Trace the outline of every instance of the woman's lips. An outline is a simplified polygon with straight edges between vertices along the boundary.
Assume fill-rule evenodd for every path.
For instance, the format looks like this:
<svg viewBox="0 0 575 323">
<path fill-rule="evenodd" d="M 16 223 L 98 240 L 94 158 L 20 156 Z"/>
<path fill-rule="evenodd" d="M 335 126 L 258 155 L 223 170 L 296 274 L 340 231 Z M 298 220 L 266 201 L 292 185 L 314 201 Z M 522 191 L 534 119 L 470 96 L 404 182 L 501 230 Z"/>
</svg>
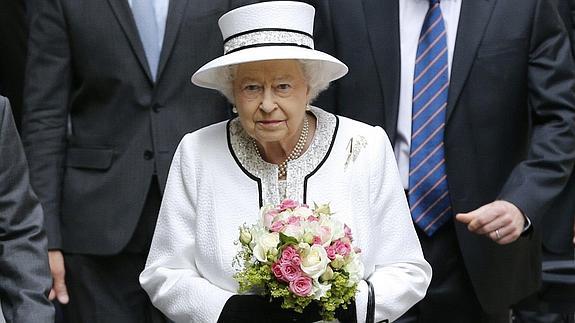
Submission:
<svg viewBox="0 0 575 323">
<path fill-rule="evenodd" d="M 284 120 L 261 120 L 257 122 L 257 123 L 264 127 L 269 128 L 278 126 L 284 123 Z"/>
</svg>

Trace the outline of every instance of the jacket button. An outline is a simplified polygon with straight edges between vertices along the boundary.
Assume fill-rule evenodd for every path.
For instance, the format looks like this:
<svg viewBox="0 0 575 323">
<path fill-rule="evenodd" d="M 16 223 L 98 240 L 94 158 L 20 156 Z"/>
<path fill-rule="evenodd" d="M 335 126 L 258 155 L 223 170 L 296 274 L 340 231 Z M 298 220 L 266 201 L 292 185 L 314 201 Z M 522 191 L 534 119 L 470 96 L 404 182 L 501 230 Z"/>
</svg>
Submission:
<svg viewBox="0 0 575 323">
<path fill-rule="evenodd" d="M 153 158 L 154 156 L 154 152 L 150 150 L 146 150 L 143 155 L 145 160 L 149 160 Z"/>
<path fill-rule="evenodd" d="M 160 104 L 156 103 L 152 105 L 152 108 L 153 112 L 158 113 L 159 113 L 162 107 L 162 105 Z"/>
</svg>

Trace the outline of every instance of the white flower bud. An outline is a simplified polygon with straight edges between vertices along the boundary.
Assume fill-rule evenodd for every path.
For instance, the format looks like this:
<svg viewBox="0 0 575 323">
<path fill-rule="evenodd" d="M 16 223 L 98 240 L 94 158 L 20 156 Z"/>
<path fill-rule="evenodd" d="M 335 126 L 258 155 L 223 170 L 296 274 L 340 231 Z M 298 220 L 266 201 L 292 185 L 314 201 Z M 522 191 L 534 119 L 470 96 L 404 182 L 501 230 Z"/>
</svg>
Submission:
<svg viewBox="0 0 575 323">
<path fill-rule="evenodd" d="M 242 244 L 248 246 L 252 239 L 252 236 L 248 229 L 242 228 L 240 230 L 240 239 L 239 239 Z"/>
</svg>

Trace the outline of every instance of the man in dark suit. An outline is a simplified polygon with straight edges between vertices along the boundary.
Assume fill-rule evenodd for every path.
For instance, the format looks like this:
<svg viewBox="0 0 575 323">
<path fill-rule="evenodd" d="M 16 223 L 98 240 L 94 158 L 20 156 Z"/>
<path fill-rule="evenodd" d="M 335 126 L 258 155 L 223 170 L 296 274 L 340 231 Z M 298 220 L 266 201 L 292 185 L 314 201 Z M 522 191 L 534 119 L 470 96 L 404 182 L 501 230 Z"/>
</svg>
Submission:
<svg viewBox="0 0 575 323">
<path fill-rule="evenodd" d="M 575 243 L 575 228 L 574 224 L 575 216 L 575 171 L 571 176 L 566 187 L 546 214 L 542 221 L 542 246 L 544 266 L 552 265 L 552 262 L 566 260 L 574 261 Z M 515 322 L 520 323 L 575 323 L 574 311 L 575 307 L 575 297 L 571 288 L 560 284 L 551 284 L 544 282 L 542 288 L 535 294 L 524 300 L 516 307 L 515 316 Z M 570 37 L 572 50 L 575 55 L 575 23 L 574 19 L 575 7 L 575 0 L 555 0 L 558 11 Z"/>
<path fill-rule="evenodd" d="M 46 235 L 43 226 L 43 216 L 40 204 L 30 185 L 26 159 L 13 118 L 9 102 L 7 98 L 0 96 L 0 300 L 1 308 L 0 317 L 4 315 L 7 322 L 54 322 L 54 310 L 47 297 L 51 284 L 50 274 L 48 264 Z"/>
<path fill-rule="evenodd" d="M 317 5 L 331 23 L 331 32 L 321 36 L 331 40 L 331 45 L 322 49 L 333 53 L 350 67 L 350 74 L 338 81 L 334 92 L 338 113 L 384 127 L 394 147 L 404 185 L 426 259 L 432 264 L 434 275 L 426 298 L 409 311 L 399 322 L 509 322 L 509 306 L 535 291 L 540 283 L 540 235 L 541 219 L 565 185 L 575 158 L 575 126 L 574 67 L 567 35 L 554 7 L 547 0 L 456 0 L 432 1 L 419 0 L 361 1 L 333 0 L 318 1 Z"/>
<path fill-rule="evenodd" d="M 44 207 L 50 254 L 50 261 L 54 282 L 51 296 L 68 305 L 65 310 L 69 322 L 137 322 L 162 321 L 138 283 L 138 275 L 144 267 L 171 159 L 177 145 L 184 134 L 228 117 L 230 110 L 224 98 L 215 92 L 192 86 L 189 81 L 192 73 L 204 63 L 221 54 L 222 45 L 216 20 L 239 1 L 221 0 L 167 0 L 163 1 L 135 0 L 43 0 L 34 2 L 30 15 L 29 52 L 26 73 L 23 130 L 23 137 L 30 164 L 32 182 Z"/>
<path fill-rule="evenodd" d="M 0 94 L 9 98 L 12 104 L 12 109 L 15 122 L 18 129 L 20 129 L 21 121 L 22 92 L 23 88 L 26 53 L 27 30 L 26 25 L 26 0 L 2 0 L 0 3 L 0 48 L 3 48 L 0 52 Z"/>
</svg>

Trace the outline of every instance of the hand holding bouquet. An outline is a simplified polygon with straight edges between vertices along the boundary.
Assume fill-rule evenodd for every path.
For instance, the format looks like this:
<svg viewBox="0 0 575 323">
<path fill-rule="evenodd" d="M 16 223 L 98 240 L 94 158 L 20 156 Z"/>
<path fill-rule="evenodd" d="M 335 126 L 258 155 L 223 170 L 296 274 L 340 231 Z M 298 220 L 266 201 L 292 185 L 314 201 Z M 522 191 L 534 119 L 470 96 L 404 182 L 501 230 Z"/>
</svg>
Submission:
<svg viewBox="0 0 575 323">
<path fill-rule="evenodd" d="M 312 302 L 317 302 L 323 319 L 333 321 L 335 310 L 341 307 L 346 308 L 354 298 L 358 284 L 363 276 L 363 266 L 359 257 L 360 250 L 352 246 L 352 234 L 349 227 L 332 217 L 329 205 L 315 205 L 313 209 L 292 200 L 285 200 L 278 206 L 263 206 L 260 211 L 260 220 L 254 225 L 240 227 L 240 238 L 241 249 L 236 258 L 235 264 L 241 268 L 235 276 L 239 284 L 239 293 L 249 292 L 283 299 L 282 307 L 300 312 Z"/>
</svg>

